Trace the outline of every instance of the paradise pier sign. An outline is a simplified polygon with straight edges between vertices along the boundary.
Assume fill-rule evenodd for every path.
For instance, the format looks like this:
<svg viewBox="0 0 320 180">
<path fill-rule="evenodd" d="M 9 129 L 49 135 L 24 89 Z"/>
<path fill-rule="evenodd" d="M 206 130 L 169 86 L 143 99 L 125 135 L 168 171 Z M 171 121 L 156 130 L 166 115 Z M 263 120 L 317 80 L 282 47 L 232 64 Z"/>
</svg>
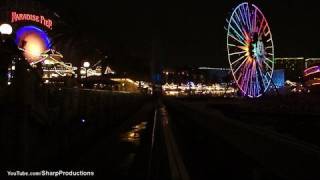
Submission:
<svg viewBox="0 0 320 180">
<path fill-rule="evenodd" d="M 13 23 L 21 21 L 31 21 L 39 23 L 48 28 L 52 30 L 53 25 L 53 21 L 52 20 L 41 15 L 30 14 L 24 13 L 18 13 L 14 11 L 12 11 L 11 14 L 11 23 Z"/>
</svg>

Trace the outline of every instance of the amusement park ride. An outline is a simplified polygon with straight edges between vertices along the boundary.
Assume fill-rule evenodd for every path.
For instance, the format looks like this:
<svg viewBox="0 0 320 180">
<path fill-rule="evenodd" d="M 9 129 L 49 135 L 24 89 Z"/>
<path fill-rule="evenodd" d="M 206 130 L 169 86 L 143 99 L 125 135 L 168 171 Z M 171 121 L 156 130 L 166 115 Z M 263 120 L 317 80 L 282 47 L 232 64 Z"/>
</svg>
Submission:
<svg viewBox="0 0 320 180">
<path fill-rule="evenodd" d="M 274 69 L 274 48 L 272 34 L 267 20 L 262 12 L 256 5 L 247 2 L 243 2 L 234 8 L 231 15 L 227 21 L 227 45 L 228 59 L 230 67 L 230 72 L 233 78 L 233 82 L 238 88 L 242 95 L 251 98 L 256 98 L 260 97 L 272 87 L 276 88 L 272 80 Z M 62 61 L 64 55 L 52 49 L 51 44 L 46 32 L 36 26 L 41 25 L 48 30 L 52 31 L 53 22 L 51 19 L 41 15 L 26 13 L 18 13 L 12 10 L 11 15 L 11 23 L 18 23 L 28 21 L 31 25 L 20 27 L 16 33 L 16 43 L 21 51 L 23 51 L 26 58 L 31 66 L 36 66 L 41 63 L 43 68 L 47 73 L 47 78 L 62 76 L 67 76 L 75 74 L 74 67 Z M 80 75 L 86 77 L 100 75 L 103 73 L 99 65 L 98 67 L 99 62 L 90 68 L 81 67 L 80 71 Z M 104 74 L 115 74 L 108 66 Z M 91 68 L 97 65 L 96 71 Z"/>
<path fill-rule="evenodd" d="M 14 30 L 14 36 L 13 36 L 15 43 L 20 51 L 21 51 L 25 59 L 31 66 L 35 67 L 40 64 L 43 69 L 44 73 L 44 78 L 49 78 L 54 77 L 71 75 L 75 73 L 73 67 L 67 64 L 62 61 L 63 55 L 55 50 L 51 46 L 51 42 L 46 31 L 35 25 L 27 25 L 25 26 L 19 26 L 15 32 Z"/>
<path fill-rule="evenodd" d="M 264 15 L 256 5 L 245 2 L 238 5 L 233 11 L 230 18 L 227 21 L 228 25 L 227 30 L 227 44 L 228 58 L 232 75 L 235 83 L 243 95 L 252 98 L 256 98 L 262 96 L 269 88 L 271 82 L 272 84 L 272 78 L 274 67 L 274 49 L 271 31 L 267 21 Z"/>
<path fill-rule="evenodd" d="M 44 68 L 44 69 L 45 75 L 47 71 L 56 73 L 57 74 L 60 76 L 65 76 L 75 74 L 74 69 L 72 66 L 67 64 L 62 61 L 63 57 L 63 55 L 57 51 L 53 49 L 49 49 L 43 52 L 38 56 L 38 60 L 30 62 L 31 67 L 32 66 L 35 66 L 40 63 L 41 63 Z M 26 53 L 31 53 L 33 52 L 29 52 L 25 49 L 19 47 L 19 51 L 20 50 Z"/>
<path fill-rule="evenodd" d="M 57 51 L 52 48 L 52 44 L 51 39 L 49 35 L 53 29 L 53 27 L 56 23 L 48 13 L 42 12 L 36 13 L 30 10 L 37 4 L 30 4 L 22 9 L 13 5 L 8 4 L 7 11 L 7 17 L 2 21 L 10 21 L 13 28 L 14 29 L 12 38 L 18 48 L 22 53 L 24 57 L 23 59 L 27 60 L 30 65 L 34 67 L 38 66 L 41 64 L 44 74 L 43 78 L 49 78 L 63 76 L 69 76 L 75 74 L 74 69 L 70 64 L 62 62 L 63 55 Z"/>
</svg>

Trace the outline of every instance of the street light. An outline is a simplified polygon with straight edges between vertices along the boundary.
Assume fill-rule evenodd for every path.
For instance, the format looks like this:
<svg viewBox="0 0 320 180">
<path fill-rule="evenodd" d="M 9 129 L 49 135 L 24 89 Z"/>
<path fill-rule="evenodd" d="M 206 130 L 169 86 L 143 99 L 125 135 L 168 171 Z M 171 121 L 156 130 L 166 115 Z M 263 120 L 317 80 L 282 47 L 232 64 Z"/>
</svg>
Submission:
<svg viewBox="0 0 320 180">
<path fill-rule="evenodd" d="M 1 24 L 0 27 L 0 32 L 1 34 L 10 35 L 12 34 L 13 30 L 12 26 L 9 24 L 3 23 L 5 24 Z"/>
<path fill-rule="evenodd" d="M 90 67 L 90 62 L 84 62 L 83 65 L 83 67 L 88 68 Z"/>
<path fill-rule="evenodd" d="M 88 71 L 87 70 L 90 66 L 90 62 L 86 61 L 83 63 L 83 67 L 85 68 L 85 76 L 87 80 L 88 75 Z"/>
<path fill-rule="evenodd" d="M 15 50 L 13 50 L 15 46 L 12 39 L 11 35 L 13 31 L 12 25 L 4 23 L 0 25 L 0 39 L 1 45 L 0 43 L 1 54 L 4 53 L 6 61 L 1 63 L 1 66 L 5 65 L 6 67 L 9 63 L 10 64 L 10 58 L 12 58 L 11 56 L 14 51 Z M 8 71 L 0 72 L 1 74 L 5 72 L 7 75 L 7 84 L 10 85 L 11 85 L 11 81 L 13 73 L 14 70 L 15 72 L 15 66 L 12 65 L 12 68 L 8 68 Z M 11 59 L 11 63 L 14 63 L 13 62 Z M 6 48 L 3 48 L 4 47 Z M 5 51 L 2 51 L 3 50 Z M 8 53 L 10 54 L 7 54 Z"/>
</svg>

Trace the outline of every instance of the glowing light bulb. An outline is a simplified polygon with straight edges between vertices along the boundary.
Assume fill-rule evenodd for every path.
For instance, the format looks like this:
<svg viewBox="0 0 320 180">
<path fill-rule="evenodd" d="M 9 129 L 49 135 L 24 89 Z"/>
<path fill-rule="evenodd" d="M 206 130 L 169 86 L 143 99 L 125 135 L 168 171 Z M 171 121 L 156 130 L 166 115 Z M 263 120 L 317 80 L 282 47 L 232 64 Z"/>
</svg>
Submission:
<svg viewBox="0 0 320 180">
<path fill-rule="evenodd" d="M 24 39 L 26 43 L 24 47 L 23 48 L 25 51 L 25 56 L 32 61 L 38 60 L 40 57 L 41 53 L 45 51 L 46 50 L 45 45 L 42 39 L 35 34 L 29 34 L 29 35 L 24 38 L 26 39 Z"/>
<path fill-rule="evenodd" d="M 3 34 L 9 35 L 12 34 L 13 30 L 11 25 L 7 24 L 3 24 L 1 25 L 0 26 L 0 33 Z"/>
<path fill-rule="evenodd" d="M 84 62 L 83 65 L 83 67 L 87 68 L 90 67 L 90 62 Z"/>
</svg>

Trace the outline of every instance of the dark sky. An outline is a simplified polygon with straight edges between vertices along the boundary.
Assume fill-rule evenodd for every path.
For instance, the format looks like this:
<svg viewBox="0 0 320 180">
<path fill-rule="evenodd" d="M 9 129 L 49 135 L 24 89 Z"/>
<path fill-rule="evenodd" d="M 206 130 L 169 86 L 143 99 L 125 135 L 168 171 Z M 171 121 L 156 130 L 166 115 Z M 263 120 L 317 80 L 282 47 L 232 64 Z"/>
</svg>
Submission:
<svg viewBox="0 0 320 180">
<path fill-rule="evenodd" d="M 137 1 L 131 1 L 131 3 L 123 2 L 100 1 L 92 0 L 84 2 L 79 0 L 75 5 L 74 1 L 68 1 L 46 0 L 47 4 L 59 13 L 63 17 L 72 14 L 77 23 L 83 28 L 79 31 L 85 32 L 87 38 L 94 40 L 94 45 L 103 51 L 103 52 L 112 56 L 119 66 L 120 64 L 135 65 L 140 63 L 147 67 L 152 58 L 152 48 L 160 48 L 160 50 L 153 50 L 161 54 L 161 61 L 164 66 L 184 66 L 188 65 L 201 66 L 212 66 L 214 67 L 227 65 L 226 47 L 226 31 L 223 29 L 226 24 L 226 18 L 230 15 L 232 8 L 236 7 L 239 1 L 225 0 L 206 2 L 194 1 L 193 3 L 185 1 L 178 4 L 170 3 L 165 4 L 161 3 L 149 2 L 151 4 L 140 3 Z M 250 1 L 259 6 L 269 22 L 273 36 L 275 48 L 275 53 L 276 57 L 293 56 L 320 57 L 320 45 L 319 27 L 320 12 L 317 2 L 313 1 L 277 0 L 262 0 L 258 1 Z"/>
</svg>

